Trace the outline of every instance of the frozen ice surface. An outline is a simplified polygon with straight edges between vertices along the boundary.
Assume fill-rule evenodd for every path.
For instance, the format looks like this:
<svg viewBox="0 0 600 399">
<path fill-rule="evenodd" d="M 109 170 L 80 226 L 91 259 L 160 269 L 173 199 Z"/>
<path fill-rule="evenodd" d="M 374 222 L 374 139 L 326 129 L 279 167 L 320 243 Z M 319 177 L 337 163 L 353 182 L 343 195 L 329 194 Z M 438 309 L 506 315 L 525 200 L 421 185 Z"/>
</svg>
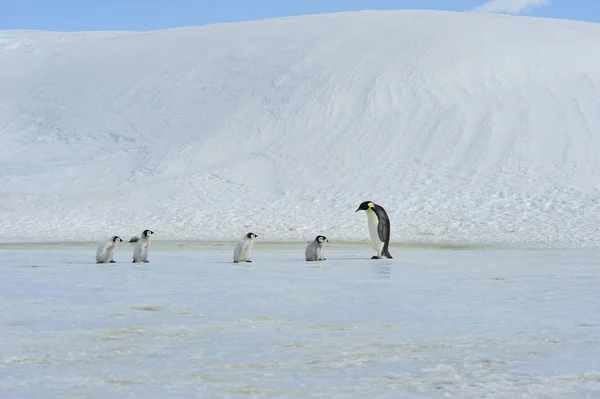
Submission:
<svg viewBox="0 0 600 399">
<path fill-rule="evenodd" d="M 225 244 L 207 249 L 153 248 L 148 265 L 131 264 L 131 246 L 118 245 L 115 265 L 93 264 L 94 244 L 52 248 L 37 247 L 0 249 L 0 396 L 4 399 L 105 398 L 356 398 L 567 399 L 600 397 L 600 314 L 598 310 L 599 264 L 597 252 L 589 250 L 538 250 L 518 248 L 392 248 L 393 260 L 371 260 L 370 245 L 330 245 L 325 263 L 304 262 L 302 246 L 256 243 L 253 264 L 232 264 L 232 245 Z"/>
</svg>

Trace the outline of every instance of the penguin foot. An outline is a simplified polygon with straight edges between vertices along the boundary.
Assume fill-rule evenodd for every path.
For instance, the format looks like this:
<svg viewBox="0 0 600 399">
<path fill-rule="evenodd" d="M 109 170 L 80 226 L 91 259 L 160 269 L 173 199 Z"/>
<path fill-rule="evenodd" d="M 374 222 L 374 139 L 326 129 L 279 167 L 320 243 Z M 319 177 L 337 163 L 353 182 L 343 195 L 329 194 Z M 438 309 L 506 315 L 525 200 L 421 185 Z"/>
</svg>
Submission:
<svg viewBox="0 0 600 399">
<path fill-rule="evenodd" d="M 146 263 L 150 263 L 149 262 L 148 260 L 146 260 L 142 262 Z"/>
<path fill-rule="evenodd" d="M 116 261 L 112 260 L 111 259 L 110 263 L 116 263 Z"/>
<path fill-rule="evenodd" d="M 247 263 L 253 263 L 253 261 L 251 260 L 246 260 Z"/>
<path fill-rule="evenodd" d="M 234 259 L 233 263 L 239 263 L 239 261 L 235 261 Z"/>
<path fill-rule="evenodd" d="M 376 256 L 372 256 L 371 259 L 382 259 L 380 257 Z"/>
</svg>

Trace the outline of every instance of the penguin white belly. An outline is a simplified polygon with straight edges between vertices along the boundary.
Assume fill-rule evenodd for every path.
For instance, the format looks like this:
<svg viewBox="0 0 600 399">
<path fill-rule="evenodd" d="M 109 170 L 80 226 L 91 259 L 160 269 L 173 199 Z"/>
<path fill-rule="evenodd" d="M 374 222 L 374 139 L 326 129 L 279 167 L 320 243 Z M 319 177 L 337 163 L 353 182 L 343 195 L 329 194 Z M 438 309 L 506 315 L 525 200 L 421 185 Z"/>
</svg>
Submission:
<svg viewBox="0 0 600 399">
<path fill-rule="evenodd" d="M 371 238 L 373 249 L 376 251 L 378 256 L 380 256 L 383 249 L 384 243 L 380 240 L 378 232 L 378 227 L 379 221 L 377 216 L 375 212 L 369 209 L 367 212 L 369 230 Z"/>
<path fill-rule="evenodd" d="M 323 247 L 319 246 L 320 247 L 317 247 L 315 252 L 317 260 L 319 261 L 324 260 L 324 254 Z"/>
<path fill-rule="evenodd" d="M 246 261 L 250 261 L 250 253 L 254 243 L 252 240 L 248 240 L 242 252 L 241 260 Z"/>
<path fill-rule="evenodd" d="M 136 245 L 134 249 L 134 254 L 133 258 L 134 262 L 143 262 L 147 261 L 148 257 L 148 242 L 144 240 L 141 240 L 136 243 Z"/>
</svg>

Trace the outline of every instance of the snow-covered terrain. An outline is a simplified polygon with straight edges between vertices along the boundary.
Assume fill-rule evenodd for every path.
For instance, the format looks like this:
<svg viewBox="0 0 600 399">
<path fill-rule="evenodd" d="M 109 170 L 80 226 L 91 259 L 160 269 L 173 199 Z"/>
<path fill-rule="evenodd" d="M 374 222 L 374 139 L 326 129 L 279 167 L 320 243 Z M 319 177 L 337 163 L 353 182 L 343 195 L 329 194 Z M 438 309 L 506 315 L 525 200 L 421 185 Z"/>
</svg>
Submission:
<svg viewBox="0 0 600 399">
<path fill-rule="evenodd" d="M 116 265 L 94 265 L 94 247 L 46 250 L 0 250 L 0 395 L 1 399 L 128 398 L 164 399 L 171 398 L 261 398 L 442 399 L 597 399 L 600 395 L 600 318 L 597 299 L 600 276 L 595 250 L 479 250 L 405 249 L 400 259 L 373 261 L 367 244 L 360 247 L 334 246 L 326 248 L 327 261 L 318 263 L 304 262 L 302 247 L 273 248 L 257 242 L 253 264 L 232 264 L 232 246 L 199 251 L 165 249 L 151 251 L 149 264 L 131 265 L 131 246 L 117 246 Z"/>
<path fill-rule="evenodd" d="M 365 214 L 353 214 L 360 201 L 373 200 L 386 208 L 392 220 L 392 241 L 519 243 L 568 246 L 595 245 L 600 241 L 600 51 L 600 24 L 495 15 L 424 11 L 385 11 L 308 16 L 150 32 L 65 33 L 0 31 L 0 241 L 101 240 L 115 233 L 127 237 L 150 227 L 158 239 L 231 240 L 253 230 L 264 240 L 308 240 L 321 233 L 333 240 L 367 240 Z"/>
</svg>

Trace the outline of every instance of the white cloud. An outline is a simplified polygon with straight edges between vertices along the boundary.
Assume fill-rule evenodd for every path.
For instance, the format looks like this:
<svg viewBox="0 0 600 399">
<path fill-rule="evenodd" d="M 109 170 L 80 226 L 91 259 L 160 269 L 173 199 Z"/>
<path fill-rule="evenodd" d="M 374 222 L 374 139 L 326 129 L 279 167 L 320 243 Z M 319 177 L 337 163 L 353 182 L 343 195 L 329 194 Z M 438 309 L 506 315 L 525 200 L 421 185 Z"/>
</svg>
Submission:
<svg viewBox="0 0 600 399">
<path fill-rule="evenodd" d="M 545 6 L 550 4 L 552 0 L 492 0 L 490 1 L 478 6 L 471 10 L 472 12 L 491 13 L 499 13 L 518 14 L 536 7 Z"/>
</svg>

